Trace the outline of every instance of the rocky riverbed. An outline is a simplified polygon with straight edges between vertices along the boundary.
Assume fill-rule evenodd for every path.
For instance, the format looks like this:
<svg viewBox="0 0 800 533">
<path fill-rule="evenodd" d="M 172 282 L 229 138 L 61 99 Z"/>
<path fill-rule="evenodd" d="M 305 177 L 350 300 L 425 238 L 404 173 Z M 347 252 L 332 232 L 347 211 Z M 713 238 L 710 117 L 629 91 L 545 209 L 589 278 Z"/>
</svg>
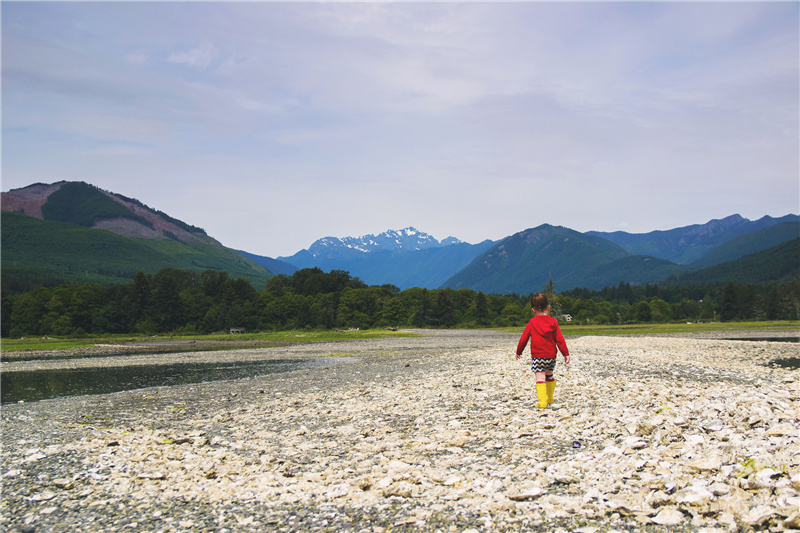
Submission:
<svg viewBox="0 0 800 533">
<path fill-rule="evenodd" d="M 3 406 L 0 525 L 4 531 L 155 531 L 338 531 L 369 532 L 410 531 L 472 532 L 533 530 L 594 532 L 800 530 L 800 384 L 797 370 L 767 364 L 773 360 L 798 357 L 798 344 L 671 337 L 568 337 L 573 362 L 568 368 L 559 360 L 555 404 L 544 410 L 534 409 L 533 378 L 525 362 L 512 358 L 518 335 L 481 332 L 444 332 L 409 338 L 315 344 L 178 357 L 280 358 L 343 355 L 358 358 L 357 363 L 243 380 L 168 387 Z M 113 364 L 140 364 L 134 357 Z"/>
</svg>

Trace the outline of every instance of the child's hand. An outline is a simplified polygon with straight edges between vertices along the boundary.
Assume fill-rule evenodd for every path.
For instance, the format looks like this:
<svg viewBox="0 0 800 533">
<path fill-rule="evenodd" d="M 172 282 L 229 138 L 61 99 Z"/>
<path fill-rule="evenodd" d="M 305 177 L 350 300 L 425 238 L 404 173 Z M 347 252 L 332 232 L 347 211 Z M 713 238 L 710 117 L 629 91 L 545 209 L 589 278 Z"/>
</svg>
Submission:
<svg viewBox="0 0 800 533">
<path fill-rule="evenodd" d="M 565 357 L 565 364 L 568 365 L 569 365 L 570 361 L 570 357 L 571 356 L 567 355 Z"/>
<path fill-rule="evenodd" d="M 518 360 L 520 359 L 520 355 L 519 354 L 515 354 L 515 359 Z"/>
</svg>

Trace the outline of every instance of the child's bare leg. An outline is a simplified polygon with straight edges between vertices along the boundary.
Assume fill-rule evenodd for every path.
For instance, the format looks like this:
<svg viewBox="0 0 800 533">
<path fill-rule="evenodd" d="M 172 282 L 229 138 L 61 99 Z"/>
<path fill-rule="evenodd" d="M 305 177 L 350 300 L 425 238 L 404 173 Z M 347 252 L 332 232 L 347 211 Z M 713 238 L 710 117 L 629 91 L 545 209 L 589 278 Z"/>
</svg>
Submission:
<svg viewBox="0 0 800 533">
<path fill-rule="evenodd" d="M 545 382 L 547 372 L 535 372 L 535 375 L 537 383 L 540 382 Z M 552 375 L 552 371 L 550 374 Z"/>
</svg>

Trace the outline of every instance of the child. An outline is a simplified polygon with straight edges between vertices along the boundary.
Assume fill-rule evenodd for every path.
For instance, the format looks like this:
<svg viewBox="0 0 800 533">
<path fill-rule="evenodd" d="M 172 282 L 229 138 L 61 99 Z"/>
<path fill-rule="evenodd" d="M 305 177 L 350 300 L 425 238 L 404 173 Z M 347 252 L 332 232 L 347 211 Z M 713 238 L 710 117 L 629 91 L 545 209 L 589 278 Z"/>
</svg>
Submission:
<svg viewBox="0 0 800 533">
<path fill-rule="evenodd" d="M 545 408 L 554 401 L 553 396 L 556 382 L 553 376 L 556 360 L 556 347 L 564 357 L 565 364 L 569 364 L 570 360 L 569 352 L 564 338 L 561 332 L 557 321 L 549 316 L 550 308 L 546 295 L 540 293 L 531 296 L 531 307 L 534 316 L 527 325 L 519 341 L 516 352 L 516 359 L 519 359 L 530 337 L 532 360 L 531 368 L 535 373 L 537 382 L 536 389 L 539 402 L 536 408 Z"/>
</svg>

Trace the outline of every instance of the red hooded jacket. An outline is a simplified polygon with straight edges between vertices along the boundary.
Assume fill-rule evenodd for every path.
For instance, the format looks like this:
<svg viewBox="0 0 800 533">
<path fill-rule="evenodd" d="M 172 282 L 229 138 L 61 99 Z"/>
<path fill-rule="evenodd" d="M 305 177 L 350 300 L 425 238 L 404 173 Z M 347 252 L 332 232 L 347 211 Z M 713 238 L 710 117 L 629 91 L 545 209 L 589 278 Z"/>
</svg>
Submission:
<svg viewBox="0 0 800 533">
<path fill-rule="evenodd" d="M 537 315 L 532 318 L 527 325 L 519 341 L 516 354 L 520 356 L 525 348 L 529 339 L 531 342 L 531 352 L 532 358 L 547 358 L 552 359 L 556 358 L 556 347 L 566 359 L 569 353 L 565 340 L 562 334 L 557 321 L 552 317 L 545 315 Z"/>
</svg>

